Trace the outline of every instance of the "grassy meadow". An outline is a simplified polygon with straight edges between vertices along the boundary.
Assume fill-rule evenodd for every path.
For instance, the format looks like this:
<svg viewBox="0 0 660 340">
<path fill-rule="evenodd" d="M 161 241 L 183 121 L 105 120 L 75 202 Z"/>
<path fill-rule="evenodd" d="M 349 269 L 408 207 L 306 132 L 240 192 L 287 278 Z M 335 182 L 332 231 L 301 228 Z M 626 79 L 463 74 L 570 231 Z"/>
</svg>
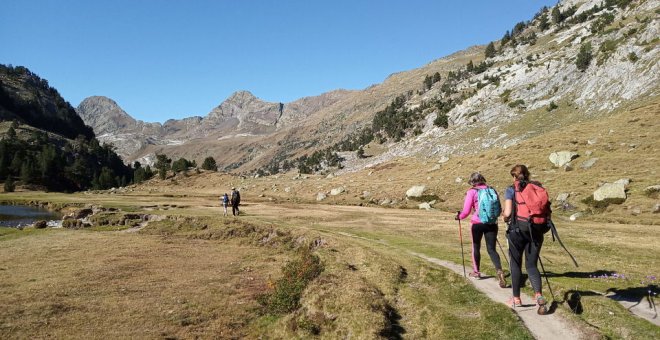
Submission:
<svg viewBox="0 0 660 340">
<path fill-rule="evenodd" d="M 461 276 L 416 257 L 410 252 L 461 263 L 457 224 L 452 218 L 469 186 L 455 180 L 479 169 L 499 191 L 509 184 L 508 170 L 515 163 L 525 163 L 548 188 L 552 197 L 566 191 L 575 210 L 556 209 L 554 219 L 564 242 L 581 265 L 576 269 L 562 249 L 547 235 L 541 256 L 557 303 L 556 313 L 569 320 L 581 338 L 644 339 L 660 338 L 660 327 L 635 316 L 608 296 L 617 293 L 645 304 L 648 288 L 656 293 L 660 254 L 657 215 L 651 210 L 658 198 L 644 192 L 645 187 L 657 184 L 659 134 L 655 120 L 659 104 L 651 102 L 628 108 L 606 117 L 555 128 L 508 149 L 489 149 L 478 155 L 453 155 L 438 167 L 437 159 L 401 159 L 340 176 L 282 174 L 255 179 L 211 172 L 180 174 L 163 181 L 155 179 L 144 184 L 111 191 L 64 194 L 20 191 L 0 195 L 0 202 L 44 204 L 67 213 L 89 205 L 117 209 L 100 213 L 94 226 L 78 230 L 0 228 L 0 338 L 285 338 L 427 338 L 431 339 L 492 338 L 531 339 L 532 335 L 503 301 L 491 301 Z M 584 201 L 600 183 L 631 178 L 626 202 L 602 208 L 591 207 Z M 218 197 L 233 186 L 240 187 L 243 199 L 241 217 L 223 217 Z M 573 150 L 581 154 L 571 171 L 553 168 L 547 158 L 552 151 Z M 432 211 L 417 210 L 418 201 L 405 199 L 405 192 L 411 185 L 427 185 L 425 195 L 437 201 Z M 123 214 L 161 215 L 142 228 L 122 221 Z M 342 186 L 345 192 L 316 203 L 316 194 Z M 482 265 L 485 274 L 495 274 L 483 246 Z M 581 169 L 578 164 L 589 157 L 600 158 L 591 169 Z M 469 250 L 467 222 L 463 222 L 464 248 Z M 567 216 L 581 210 L 585 215 L 572 222 Z M 506 249 L 503 229 L 498 239 Z M 380 204 L 383 199 L 396 200 L 395 204 Z"/>
</svg>

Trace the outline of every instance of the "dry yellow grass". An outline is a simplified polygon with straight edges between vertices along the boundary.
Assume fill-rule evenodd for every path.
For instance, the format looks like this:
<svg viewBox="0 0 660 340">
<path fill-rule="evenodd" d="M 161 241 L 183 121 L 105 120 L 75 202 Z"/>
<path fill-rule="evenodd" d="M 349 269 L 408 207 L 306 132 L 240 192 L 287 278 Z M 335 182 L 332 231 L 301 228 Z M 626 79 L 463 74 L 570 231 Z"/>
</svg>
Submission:
<svg viewBox="0 0 660 340">
<path fill-rule="evenodd" d="M 255 317 L 254 310 L 257 306 L 254 296 L 265 290 L 264 278 L 277 273 L 284 257 L 277 250 L 229 242 L 219 243 L 205 240 L 126 234 L 65 231 L 52 231 L 4 242 L 0 250 L 2 261 L 0 303 L 3 307 L 0 313 L 0 337 L 5 338 L 187 338 L 216 336 L 224 338 L 245 336 L 245 324 Z"/>
</svg>

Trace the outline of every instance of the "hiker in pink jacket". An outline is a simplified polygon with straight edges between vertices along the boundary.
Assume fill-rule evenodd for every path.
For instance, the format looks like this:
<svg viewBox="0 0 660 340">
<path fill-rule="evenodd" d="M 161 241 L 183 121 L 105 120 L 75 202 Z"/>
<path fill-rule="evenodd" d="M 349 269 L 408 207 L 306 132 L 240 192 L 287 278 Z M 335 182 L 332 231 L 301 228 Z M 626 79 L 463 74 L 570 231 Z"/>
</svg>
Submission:
<svg viewBox="0 0 660 340">
<path fill-rule="evenodd" d="M 465 219 L 472 211 L 471 222 L 472 250 L 472 260 L 473 272 L 469 274 L 473 278 L 481 278 L 480 265 L 480 255 L 481 239 L 485 237 L 487 250 L 491 260 L 497 271 L 497 277 L 501 288 L 506 288 L 507 284 L 505 278 L 501 265 L 500 257 L 496 250 L 496 245 L 498 229 L 497 218 L 494 223 L 482 223 L 479 217 L 479 191 L 490 188 L 486 184 L 486 180 L 480 173 L 476 172 L 470 175 L 468 183 L 473 186 L 466 193 L 462 211 L 458 213 L 457 219 Z M 499 198 L 495 195 L 496 202 L 499 206 Z"/>
</svg>

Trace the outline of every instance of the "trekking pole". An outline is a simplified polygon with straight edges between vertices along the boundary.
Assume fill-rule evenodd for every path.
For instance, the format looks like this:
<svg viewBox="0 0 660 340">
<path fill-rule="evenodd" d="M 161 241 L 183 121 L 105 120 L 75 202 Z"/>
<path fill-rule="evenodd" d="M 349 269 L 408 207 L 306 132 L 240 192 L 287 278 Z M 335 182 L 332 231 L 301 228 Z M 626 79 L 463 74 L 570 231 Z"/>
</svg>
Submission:
<svg viewBox="0 0 660 340">
<path fill-rule="evenodd" d="M 503 249 L 503 247 L 502 247 L 500 242 L 499 239 L 496 238 L 497 243 L 505 259 L 505 260 L 509 266 L 510 268 L 510 264 L 506 254 Z"/>
<path fill-rule="evenodd" d="M 545 271 L 543 263 L 540 254 L 539 256 L 539 262 L 541 266 L 545 279 L 547 285 L 552 297 L 553 301 L 555 301 L 555 297 L 548 279 L 546 271 Z"/>
<path fill-rule="evenodd" d="M 462 262 L 463 269 L 464 273 L 464 277 L 467 277 L 466 272 L 464 256 L 463 244 L 462 237 L 462 232 L 461 221 L 462 220 L 458 219 L 459 230 L 459 236 L 461 248 Z M 460 214 L 460 211 L 458 211 L 457 214 L 457 218 L 458 218 L 458 214 Z"/>
</svg>

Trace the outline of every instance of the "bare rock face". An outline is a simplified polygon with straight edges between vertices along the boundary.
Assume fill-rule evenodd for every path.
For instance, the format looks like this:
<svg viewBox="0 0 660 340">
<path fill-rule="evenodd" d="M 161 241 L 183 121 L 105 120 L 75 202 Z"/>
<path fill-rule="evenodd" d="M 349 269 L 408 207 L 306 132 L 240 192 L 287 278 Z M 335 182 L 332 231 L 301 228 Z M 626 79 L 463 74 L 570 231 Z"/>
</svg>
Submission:
<svg viewBox="0 0 660 340">
<path fill-rule="evenodd" d="M 274 130 L 275 125 L 282 113 L 284 104 L 266 102 L 261 100 L 248 91 L 238 91 L 225 100 L 217 107 L 212 110 L 202 122 L 200 128 L 202 133 L 207 134 L 216 130 L 233 129 L 239 131 L 257 132 L 263 130 Z"/>
</svg>

